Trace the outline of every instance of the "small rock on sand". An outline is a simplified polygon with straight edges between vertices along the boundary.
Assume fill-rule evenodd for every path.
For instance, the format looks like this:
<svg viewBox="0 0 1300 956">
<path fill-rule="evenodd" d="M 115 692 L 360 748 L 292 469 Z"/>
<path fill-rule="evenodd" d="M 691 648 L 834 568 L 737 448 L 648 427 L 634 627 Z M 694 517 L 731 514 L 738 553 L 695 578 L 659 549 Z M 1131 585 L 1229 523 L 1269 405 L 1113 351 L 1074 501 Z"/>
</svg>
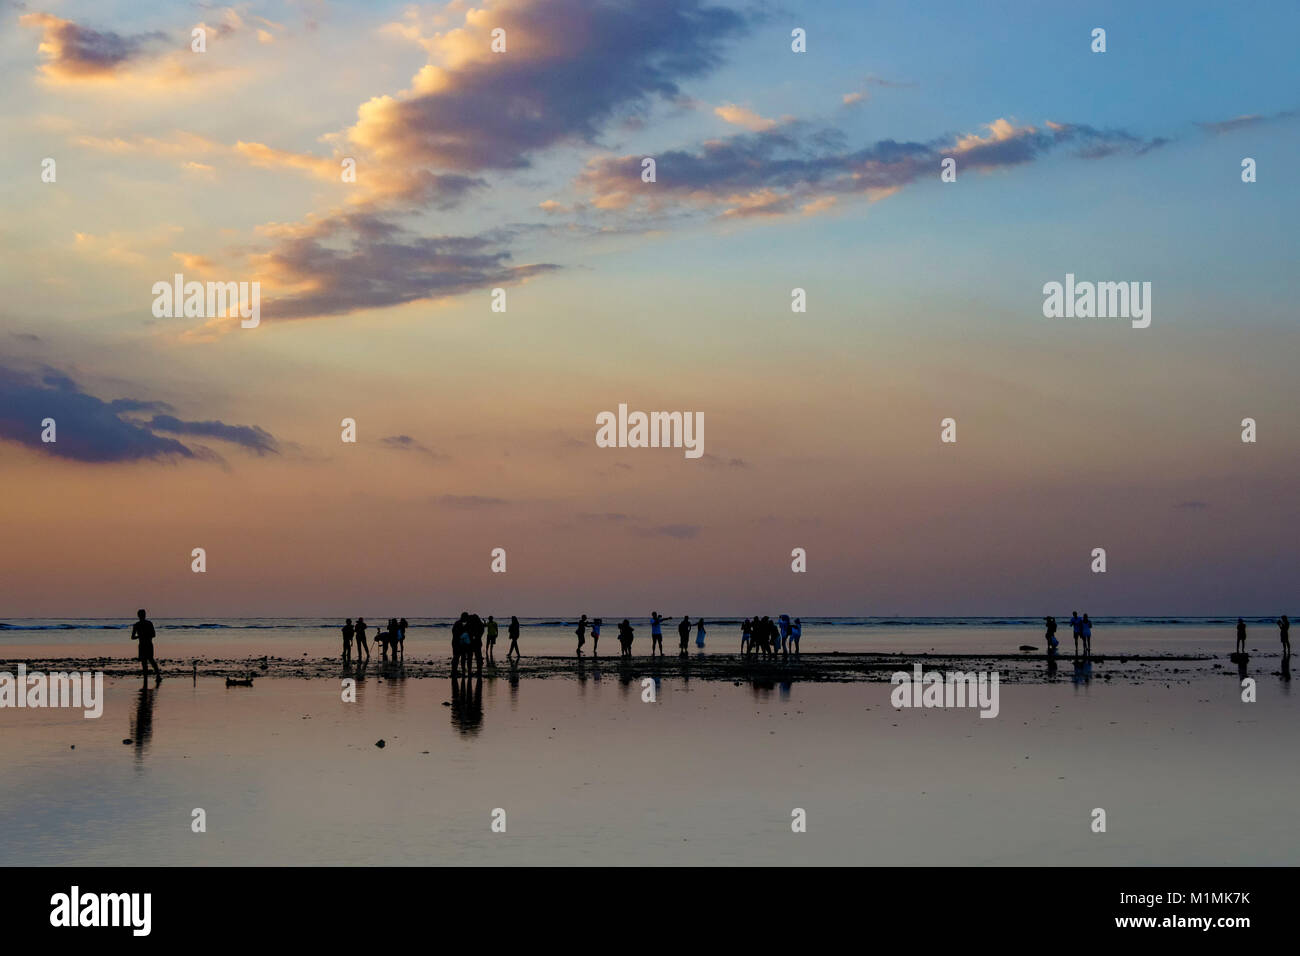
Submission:
<svg viewBox="0 0 1300 956">
<path fill-rule="evenodd" d="M 384 739 L 381 739 L 376 742 L 375 746 L 379 748 L 383 748 L 387 745 Z"/>
</svg>

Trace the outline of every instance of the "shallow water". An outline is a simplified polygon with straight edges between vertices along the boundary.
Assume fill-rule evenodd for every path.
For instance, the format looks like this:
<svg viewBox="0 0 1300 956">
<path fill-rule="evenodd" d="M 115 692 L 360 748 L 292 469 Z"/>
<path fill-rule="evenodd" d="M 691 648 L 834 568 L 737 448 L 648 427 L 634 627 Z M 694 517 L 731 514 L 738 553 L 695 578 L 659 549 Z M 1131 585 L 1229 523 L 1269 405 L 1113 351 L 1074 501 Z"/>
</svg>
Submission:
<svg viewBox="0 0 1300 956">
<path fill-rule="evenodd" d="M 1187 684 L 1027 684 L 1002 687 L 1000 716 L 983 720 L 976 710 L 894 710 L 887 684 L 796 684 L 787 688 L 664 680 L 653 703 L 643 702 L 640 683 L 621 684 L 610 670 L 583 680 L 484 680 L 480 697 L 453 708 L 450 681 L 366 679 L 353 703 L 343 703 L 337 680 L 266 679 L 253 688 L 226 688 L 222 680 L 170 678 L 142 694 L 136 680 L 108 680 L 104 717 L 93 721 L 67 710 L 1 710 L 0 864 L 801 864 L 1295 864 L 1300 856 L 1300 826 L 1290 804 L 1300 782 L 1300 751 L 1291 686 L 1260 670 L 1257 703 L 1242 703 L 1237 679 L 1227 674 Z M 1108 832 L 1091 833 L 1092 809 L 1106 809 Z M 191 833 L 191 811 L 206 810 L 207 833 Z M 790 832 L 795 807 L 807 811 L 807 833 Z M 495 808 L 506 812 L 506 833 L 489 829 Z"/>
</svg>

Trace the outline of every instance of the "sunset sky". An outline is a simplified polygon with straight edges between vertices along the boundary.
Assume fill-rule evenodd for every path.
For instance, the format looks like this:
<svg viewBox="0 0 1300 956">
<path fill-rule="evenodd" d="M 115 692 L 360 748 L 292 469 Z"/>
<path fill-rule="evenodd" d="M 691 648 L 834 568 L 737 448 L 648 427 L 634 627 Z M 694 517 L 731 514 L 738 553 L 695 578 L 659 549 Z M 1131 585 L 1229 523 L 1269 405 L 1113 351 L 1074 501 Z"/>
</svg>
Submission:
<svg viewBox="0 0 1300 956">
<path fill-rule="evenodd" d="M 486 0 L 480 4 L 0 2 L 0 289 L 1 617 L 127 615 L 144 605 L 157 617 L 345 614 L 378 604 L 413 618 L 479 607 L 523 615 L 684 613 L 963 614 L 1295 613 L 1300 509 L 1300 282 L 1296 235 L 1300 141 L 1300 6 L 1211 4 L 711 3 L 706 0 Z M 178 272 L 195 281 L 260 281 L 261 325 L 245 330 L 236 318 L 154 318 L 152 285 Z M 1153 321 L 1043 318 L 1043 286 L 1065 278 L 1152 282 Z M 595 415 L 618 408 L 704 412 L 706 450 L 597 448 Z M 957 158 L 957 182 L 940 182 L 941 158 Z M 807 549 L 808 573 L 790 572 L 793 547 Z M 507 549 L 507 574 L 488 570 L 494 547 Z M 940 443 L 942 418 L 957 420 L 958 442 Z M 207 549 L 207 573 L 190 572 L 192 548 Z M 1258 443 L 1241 442 L 1242 418 L 1258 421 Z M 1107 574 L 1089 571 L 1095 547 L 1107 549 Z M 341 442 L 341 419 L 356 419 L 358 442 Z M 642 157 L 656 158 L 657 182 L 641 182 Z M 1093 27 L 1107 30 L 1107 52 L 1090 51 Z M 807 290 L 807 313 L 791 313 L 794 287 Z M 1258 182 L 1242 183 L 1242 158 L 1257 161 Z M 807 53 L 791 52 L 793 28 L 807 30 Z M 56 419 L 58 442 L 41 442 L 43 418 Z M 490 310 L 494 287 L 507 289 L 507 312 Z M 202 25 L 207 52 L 191 52 L 191 30 Z M 356 182 L 342 182 L 342 159 L 356 160 Z M 489 48 L 496 27 L 506 30 L 506 53 Z"/>
</svg>

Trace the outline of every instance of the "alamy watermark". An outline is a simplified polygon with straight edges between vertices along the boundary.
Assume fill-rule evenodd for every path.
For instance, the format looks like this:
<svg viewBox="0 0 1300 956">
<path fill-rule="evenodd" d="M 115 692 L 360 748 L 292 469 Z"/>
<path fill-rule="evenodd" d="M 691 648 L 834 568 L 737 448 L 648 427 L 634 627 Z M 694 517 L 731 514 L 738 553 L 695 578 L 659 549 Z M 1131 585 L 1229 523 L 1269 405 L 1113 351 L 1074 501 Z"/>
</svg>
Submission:
<svg viewBox="0 0 1300 956">
<path fill-rule="evenodd" d="M 1133 328 L 1145 329 L 1151 325 L 1151 282 L 1107 282 L 1075 281 L 1074 273 L 1067 273 L 1064 284 L 1054 281 L 1046 283 L 1042 289 L 1044 296 L 1043 315 L 1048 318 L 1129 318 Z"/>
<path fill-rule="evenodd" d="M 620 403 L 617 412 L 603 411 L 596 415 L 597 432 L 595 438 L 597 447 L 641 448 L 645 447 L 656 448 L 665 447 L 684 448 L 685 458 L 700 458 L 703 454 L 703 412 L 628 412 L 628 405 Z"/>
<path fill-rule="evenodd" d="M 151 894 L 147 892 L 117 893 L 82 893 L 77 885 L 73 885 L 68 893 L 56 893 L 51 898 L 50 924 L 54 927 L 65 928 L 88 927 L 129 927 L 136 937 L 148 936 L 151 931 Z"/>
<path fill-rule="evenodd" d="M 223 282 L 185 281 L 183 274 L 176 273 L 171 282 L 159 281 L 154 283 L 151 290 L 154 297 L 152 313 L 155 318 L 218 318 L 230 316 L 236 313 L 241 317 L 241 328 L 256 328 L 260 322 L 260 281 Z"/>
<path fill-rule="evenodd" d="M 999 672 L 969 672 L 951 671 L 946 673 L 935 671 L 923 672 L 921 664 L 915 663 L 911 674 L 905 671 L 895 672 L 891 677 L 891 684 L 896 685 L 891 693 L 891 702 L 896 709 L 915 707 L 980 708 L 980 718 L 995 718 L 999 712 Z"/>
<path fill-rule="evenodd" d="M 47 675 L 40 672 L 27 673 L 26 664 L 18 664 L 17 674 L 0 670 L 0 708 L 48 708 L 61 707 L 82 708 L 86 719 L 98 719 L 103 713 L 103 672 L 57 672 Z"/>
</svg>

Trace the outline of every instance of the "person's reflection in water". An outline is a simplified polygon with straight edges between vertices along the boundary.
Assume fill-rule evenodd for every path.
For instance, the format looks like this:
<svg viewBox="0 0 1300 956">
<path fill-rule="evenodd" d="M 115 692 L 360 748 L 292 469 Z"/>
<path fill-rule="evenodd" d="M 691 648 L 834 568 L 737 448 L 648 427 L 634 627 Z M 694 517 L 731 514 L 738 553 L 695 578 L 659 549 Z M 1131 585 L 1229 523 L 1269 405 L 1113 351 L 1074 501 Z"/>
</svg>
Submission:
<svg viewBox="0 0 1300 956">
<path fill-rule="evenodd" d="M 1247 664 L 1250 657 L 1246 654 L 1235 654 L 1231 657 L 1237 663 L 1239 675 L 1239 678 L 1244 679 L 1248 676 L 1247 671 Z"/>
<path fill-rule="evenodd" d="M 1290 654 L 1284 654 L 1281 665 L 1281 676 L 1284 692 L 1289 694 L 1290 689 L 1289 685 L 1291 680 L 1290 661 Z"/>
<path fill-rule="evenodd" d="M 153 712 L 157 690 L 150 690 L 146 685 L 138 691 L 136 708 L 134 716 L 130 719 L 129 728 L 134 747 L 137 763 L 141 762 L 152 737 Z"/>
<path fill-rule="evenodd" d="M 754 678 L 751 682 L 751 687 L 756 699 L 763 700 L 768 698 L 775 686 L 774 681 L 769 678 Z"/>
<path fill-rule="evenodd" d="M 519 688 L 520 682 L 518 658 L 508 658 L 509 666 L 508 680 L 510 691 L 510 699 L 512 711 L 517 709 Z"/>
<path fill-rule="evenodd" d="M 454 727 L 464 736 L 475 736 L 481 731 L 483 716 L 482 693 L 482 677 L 471 678 L 467 676 L 452 679 L 451 721 Z"/>
<path fill-rule="evenodd" d="M 1058 668 L 1057 653 L 1055 648 L 1049 648 L 1046 663 L 1046 675 L 1049 680 L 1055 680 L 1058 675 Z"/>
<path fill-rule="evenodd" d="M 620 696 L 625 699 L 629 696 L 633 677 L 631 659 L 626 657 L 620 657 L 619 664 L 618 680 L 620 691 Z"/>
<path fill-rule="evenodd" d="M 1082 685 L 1091 682 L 1093 665 L 1091 658 L 1085 657 L 1084 658 L 1073 661 L 1073 680 L 1076 685 Z"/>
<path fill-rule="evenodd" d="M 779 687 L 779 696 L 782 701 L 788 701 L 790 697 L 792 685 L 792 681 L 787 679 L 780 682 Z"/>
</svg>

